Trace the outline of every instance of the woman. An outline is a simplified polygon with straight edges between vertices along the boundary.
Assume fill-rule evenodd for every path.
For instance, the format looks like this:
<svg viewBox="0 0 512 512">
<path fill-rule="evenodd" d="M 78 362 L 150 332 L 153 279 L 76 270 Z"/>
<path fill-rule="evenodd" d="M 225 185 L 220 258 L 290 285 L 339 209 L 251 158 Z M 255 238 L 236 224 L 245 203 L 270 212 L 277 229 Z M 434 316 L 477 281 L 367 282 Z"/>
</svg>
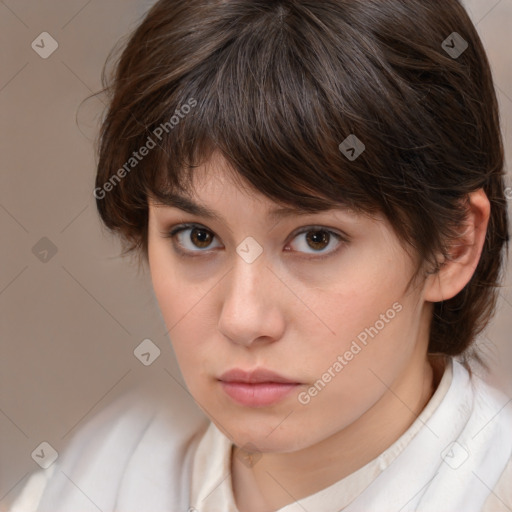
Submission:
<svg viewBox="0 0 512 512">
<path fill-rule="evenodd" d="M 157 1 L 131 37 L 105 87 L 111 102 L 101 130 L 95 196 L 102 221 L 148 264 L 155 293 L 187 388 L 207 420 L 188 419 L 192 412 L 119 403 L 90 422 L 49 470 L 33 476 L 14 511 L 31 499 L 38 511 L 74 510 L 240 512 L 345 511 L 494 511 L 511 509 L 512 416 L 508 399 L 471 372 L 472 344 L 492 316 L 509 231 L 503 180 L 503 152 L 496 98 L 486 55 L 472 22 L 457 0 L 322 0 L 224 0 Z"/>
</svg>

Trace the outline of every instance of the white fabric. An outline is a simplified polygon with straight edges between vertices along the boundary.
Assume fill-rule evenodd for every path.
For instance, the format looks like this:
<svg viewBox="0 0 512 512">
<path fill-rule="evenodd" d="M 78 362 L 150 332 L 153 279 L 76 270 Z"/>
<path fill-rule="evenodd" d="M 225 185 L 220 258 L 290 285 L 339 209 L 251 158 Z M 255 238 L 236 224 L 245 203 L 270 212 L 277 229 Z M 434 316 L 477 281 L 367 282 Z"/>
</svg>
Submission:
<svg viewBox="0 0 512 512">
<path fill-rule="evenodd" d="M 340 481 L 315 494 L 283 508 L 278 512 L 291 512 L 309 510 L 321 511 L 326 510 L 341 510 L 348 505 L 363 492 L 374 479 L 392 463 L 409 442 L 425 424 L 444 398 L 452 382 L 452 365 L 448 363 L 434 394 L 417 419 L 401 437 L 379 456 L 358 470 L 344 478 Z M 209 510 L 222 510 L 226 512 L 238 512 L 234 501 L 231 480 L 223 477 L 230 471 L 231 459 L 231 443 L 212 423 L 199 445 L 194 462 L 194 471 L 192 483 L 192 504 L 198 511 Z M 212 482 L 211 488 L 205 486 L 202 482 Z"/>
<path fill-rule="evenodd" d="M 43 470 L 32 475 L 10 512 L 183 512 L 195 509 L 199 512 L 237 512 L 233 499 L 229 472 L 231 444 L 214 425 L 190 411 L 173 411 L 171 406 L 155 407 L 153 403 L 138 402 L 129 406 L 124 400 L 102 412 L 81 430 L 49 470 Z M 445 373 L 436 391 L 424 410 L 403 436 L 371 463 L 326 489 L 283 508 L 279 512 L 313 511 L 380 512 L 492 512 L 512 510 L 511 481 L 507 480 L 512 474 L 512 414 L 509 398 L 489 386 L 476 376 L 471 377 L 461 364 L 452 359 L 452 370 Z M 41 477 L 48 477 L 53 473 L 41 498 Z"/>
</svg>

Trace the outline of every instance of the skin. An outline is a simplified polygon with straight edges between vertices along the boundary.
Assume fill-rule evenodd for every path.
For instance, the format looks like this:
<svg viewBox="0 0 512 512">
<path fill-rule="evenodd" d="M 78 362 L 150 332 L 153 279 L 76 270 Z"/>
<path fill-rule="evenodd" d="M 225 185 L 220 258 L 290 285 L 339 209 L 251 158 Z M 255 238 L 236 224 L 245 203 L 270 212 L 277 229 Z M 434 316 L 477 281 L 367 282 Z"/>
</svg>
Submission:
<svg viewBox="0 0 512 512">
<path fill-rule="evenodd" d="M 192 215 L 149 199 L 148 258 L 153 285 L 183 377 L 193 397 L 219 429 L 233 441 L 232 483 L 236 504 L 241 512 L 272 512 L 296 500 L 313 494 L 355 471 L 379 455 L 406 431 L 431 397 L 442 374 L 442 365 L 427 357 L 429 326 L 434 302 L 454 297 L 473 275 L 483 246 L 490 208 L 486 195 L 480 190 L 470 196 L 471 211 L 460 239 L 454 244 L 451 257 L 436 275 L 426 275 L 410 289 L 406 288 L 416 266 L 384 217 L 372 218 L 338 209 L 306 216 L 294 216 L 271 222 L 265 213 L 276 204 L 258 192 L 235 182 L 221 157 L 216 155 L 206 164 L 195 171 L 193 200 L 216 210 L 226 221 L 219 222 Z M 265 368 L 302 383 L 297 390 L 275 405 L 257 408 L 238 405 L 223 390 L 217 379 L 223 372 L 236 367 L 244 369 Z M 397 302 L 402 308 L 305 406 L 297 396 L 315 384 L 364 329 L 374 325 Z M 319 226 L 345 235 L 349 240 L 341 243 L 333 236 L 322 245 L 308 244 L 306 234 L 294 234 L 300 227 Z M 249 235 L 264 249 L 261 255 L 250 264 L 237 254 L 236 247 Z M 193 228 L 182 232 L 173 240 L 164 236 L 172 227 L 185 222 L 197 222 L 200 234 L 210 233 L 209 245 L 194 236 Z M 178 255 L 173 246 L 179 241 L 200 257 L 190 258 Z M 248 452 L 258 452 L 251 465 L 243 456 Z M 331 254 L 323 260 L 317 256 Z"/>
</svg>

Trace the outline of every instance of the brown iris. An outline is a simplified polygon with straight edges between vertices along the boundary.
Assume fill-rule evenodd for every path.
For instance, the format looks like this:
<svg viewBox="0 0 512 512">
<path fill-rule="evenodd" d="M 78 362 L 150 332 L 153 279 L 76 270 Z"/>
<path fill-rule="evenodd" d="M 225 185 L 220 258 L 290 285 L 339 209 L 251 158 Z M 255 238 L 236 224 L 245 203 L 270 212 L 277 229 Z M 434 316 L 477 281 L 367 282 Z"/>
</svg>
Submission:
<svg viewBox="0 0 512 512">
<path fill-rule="evenodd" d="M 307 232 L 306 239 L 309 245 L 314 249 L 323 249 L 329 242 L 330 236 L 328 232 L 324 230 L 313 230 Z M 322 245 L 322 247 L 318 247 L 318 245 Z"/>
<path fill-rule="evenodd" d="M 212 237 L 210 232 L 206 230 L 199 228 L 192 228 L 190 236 L 192 241 L 197 247 L 202 248 L 206 247 L 211 244 Z M 194 236 L 195 233 L 198 236 Z M 196 244 L 196 238 L 198 242 Z"/>
</svg>

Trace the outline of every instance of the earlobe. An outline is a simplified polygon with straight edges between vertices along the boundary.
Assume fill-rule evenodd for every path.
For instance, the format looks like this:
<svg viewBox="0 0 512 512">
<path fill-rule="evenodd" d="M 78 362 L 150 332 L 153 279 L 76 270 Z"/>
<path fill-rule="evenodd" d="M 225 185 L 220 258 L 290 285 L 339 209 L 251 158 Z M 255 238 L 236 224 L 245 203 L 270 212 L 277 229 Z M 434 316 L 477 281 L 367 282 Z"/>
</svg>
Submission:
<svg viewBox="0 0 512 512">
<path fill-rule="evenodd" d="M 431 302 L 438 302 L 450 299 L 459 293 L 471 279 L 479 262 L 486 236 L 490 213 L 490 203 L 483 189 L 479 189 L 469 194 L 469 210 L 459 237 L 450 243 L 449 257 L 440 266 L 439 270 L 435 273 L 428 275 L 425 285 L 424 294 L 424 300 Z"/>
</svg>

